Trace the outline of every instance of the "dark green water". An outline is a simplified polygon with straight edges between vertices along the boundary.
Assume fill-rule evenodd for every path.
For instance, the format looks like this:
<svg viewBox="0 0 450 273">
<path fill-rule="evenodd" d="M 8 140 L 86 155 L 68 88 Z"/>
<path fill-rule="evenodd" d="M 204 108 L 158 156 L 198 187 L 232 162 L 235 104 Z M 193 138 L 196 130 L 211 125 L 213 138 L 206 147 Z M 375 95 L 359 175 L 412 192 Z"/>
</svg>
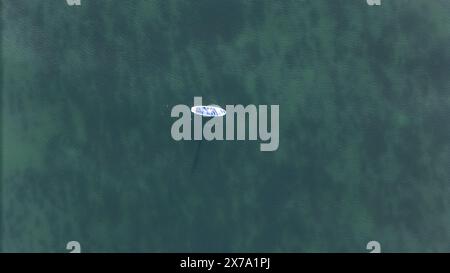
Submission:
<svg viewBox="0 0 450 273">
<path fill-rule="evenodd" d="M 450 0 L 385 0 L 380 7 L 369 7 L 364 0 L 228 1 L 140 1 L 82 0 L 82 7 L 70 7 L 62 0 L 2 0 L 2 73 L 1 250 L 5 252 L 64 252 L 67 241 L 80 241 L 83 252 L 273 252 L 366 252 L 367 241 L 378 240 L 384 252 L 450 252 Z M 202 142 L 200 151 L 195 141 L 173 141 L 169 130 L 175 119 L 170 117 L 171 107 L 177 104 L 192 105 L 194 96 L 202 96 L 205 103 L 222 104 L 280 104 L 280 146 L 276 152 L 260 152 L 259 141 L 222 141 Z"/>
</svg>

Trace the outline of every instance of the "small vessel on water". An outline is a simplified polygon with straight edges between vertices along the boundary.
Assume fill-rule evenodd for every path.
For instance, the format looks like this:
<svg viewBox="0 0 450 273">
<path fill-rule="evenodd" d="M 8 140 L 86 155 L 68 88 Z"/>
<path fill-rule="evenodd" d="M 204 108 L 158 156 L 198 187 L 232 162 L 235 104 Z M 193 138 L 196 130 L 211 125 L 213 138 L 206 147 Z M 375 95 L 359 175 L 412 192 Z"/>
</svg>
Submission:
<svg viewBox="0 0 450 273">
<path fill-rule="evenodd" d="M 195 114 L 207 117 L 220 117 L 225 115 L 226 113 L 226 111 L 220 107 L 215 105 L 211 105 L 205 106 L 199 105 L 201 106 L 195 106 L 191 107 L 191 112 L 193 112 Z"/>
</svg>

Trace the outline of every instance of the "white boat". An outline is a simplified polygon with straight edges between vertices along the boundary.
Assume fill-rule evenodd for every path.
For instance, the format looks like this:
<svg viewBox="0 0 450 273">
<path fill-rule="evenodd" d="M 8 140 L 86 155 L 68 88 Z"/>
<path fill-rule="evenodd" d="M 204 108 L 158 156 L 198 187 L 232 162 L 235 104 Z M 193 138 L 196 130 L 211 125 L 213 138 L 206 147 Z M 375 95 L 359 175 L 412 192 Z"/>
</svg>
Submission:
<svg viewBox="0 0 450 273">
<path fill-rule="evenodd" d="M 215 105 L 211 105 L 205 106 L 199 105 L 201 106 L 195 106 L 191 107 L 191 112 L 193 112 L 195 114 L 207 117 L 220 117 L 225 115 L 226 113 L 226 111 L 220 107 Z"/>
</svg>

